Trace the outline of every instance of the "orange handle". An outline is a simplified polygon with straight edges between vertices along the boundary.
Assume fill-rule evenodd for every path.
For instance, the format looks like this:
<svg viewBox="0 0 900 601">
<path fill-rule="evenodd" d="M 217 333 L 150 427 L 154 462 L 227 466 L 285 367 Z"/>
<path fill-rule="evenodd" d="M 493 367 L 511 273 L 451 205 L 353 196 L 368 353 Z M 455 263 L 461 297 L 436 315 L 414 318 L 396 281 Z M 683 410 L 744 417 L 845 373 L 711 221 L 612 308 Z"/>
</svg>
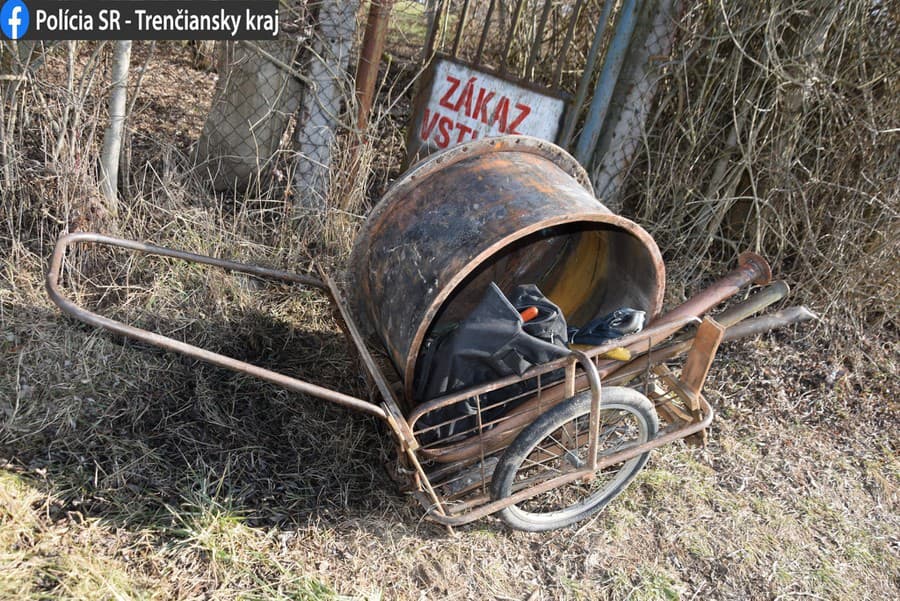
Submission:
<svg viewBox="0 0 900 601">
<path fill-rule="evenodd" d="M 527 322 L 533 319 L 538 316 L 539 312 L 538 308 L 535 306 L 531 306 L 526 308 L 520 312 L 520 316 L 523 322 Z"/>
</svg>

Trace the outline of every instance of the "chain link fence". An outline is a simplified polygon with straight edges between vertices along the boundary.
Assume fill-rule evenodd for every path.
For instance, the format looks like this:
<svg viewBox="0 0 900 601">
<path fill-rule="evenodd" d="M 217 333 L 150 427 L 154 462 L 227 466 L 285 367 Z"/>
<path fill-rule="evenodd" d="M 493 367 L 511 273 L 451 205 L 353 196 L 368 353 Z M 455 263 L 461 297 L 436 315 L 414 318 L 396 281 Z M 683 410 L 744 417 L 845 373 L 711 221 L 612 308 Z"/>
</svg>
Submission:
<svg viewBox="0 0 900 601">
<path fill-rule="evenodd" d="M 282 19 L 282 40 L 256 42 L 228 42 L 220 45 L 218 61 L 219 77 L 211 107 L 198 143 L 195 158 L 198 165 L 206 169 L 216 190 L 242 190 L 269 175 L 274 165 L 282 160 L 293 170 L 293 202 L 298 210 L 323 210 L 328 198 L 335 143 L 340 132 L 351 128 L 353 79 L 348 70 L 357 30 L 359 1 L 321 0 L 313 2 L 296 2 Z"/>
<path fill-rule="evenodd" d="M 645 3 L 639 16 L 628 52 L 613 93 L 609 111 L 598 141 L 589 170 L 596 195 L 615 212 L 621 212 L 622 188 L 630 167 L 643 141 L 646 121 L 654 100 L 658 85 L 664 75 L 663 67 L 671 52 L 677 25 L 677 19 L 682 9 L 681 0 L 657 0 Z"/>
<path fill-rule="evenodd" d="M 285 130 L 297 109 L 301 86 L 300 81 L 280 65 L 289 65 L 301 47 L 298 43 L 291 41 L 267 42 L 227 42 L 220 45 L 219 76 L 212 104 L 197 147 L 197 162 L 208 170 L 215 190 L 242 189 L 267 169 L 281 148 Z"/>
</svg>

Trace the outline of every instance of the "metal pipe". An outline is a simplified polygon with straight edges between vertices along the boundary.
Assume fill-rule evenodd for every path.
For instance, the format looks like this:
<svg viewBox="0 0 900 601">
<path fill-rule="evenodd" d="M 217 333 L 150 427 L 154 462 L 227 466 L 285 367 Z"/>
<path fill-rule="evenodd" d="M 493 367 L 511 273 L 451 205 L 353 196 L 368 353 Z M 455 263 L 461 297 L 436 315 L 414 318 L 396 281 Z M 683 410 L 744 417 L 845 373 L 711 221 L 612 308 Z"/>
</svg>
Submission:
<svg viewBox="0 0 900 601">
<path fill-rule="evenodd" d="M 484 47 L 489 31 L 492 17 L 496 2 L 496 0 L 490 0 L 481 34 L 474 61 L 475 66 L 480 65 L 482 60 Z"/>
<path fill-rule="evenodd" d="M 422 59 L 423 63 L 428 63 L 431 59 L 435 51 L 435 46 L 437 39 L 440 23 L 445 5 L 445 0 L 434 0 L 433 5 L 433 11 L 428 26 L 423 47 L 423 55 Z"/>
<path fill-rule="evenodd" d="M 714 316 L 715 320 L 726 327 L 730 327 L 773 304 L 783 299 L 790 293 L 790 289 L 786 282 L 779 280 L 758 291 L 745 300 L 730 307 Z"/>
<path fill-rule="evenodd" d="M 601 403 L 601 379 L 592 360 L 583 353 L 576 351 L 572 351 L 579 358 L 579 362 L 585 369 L 585 374 L 590 384 L 591 398 L 591 402 L 589 418 L 589 459 L 587 467 L 592 473 L 597 470 L 598 463 L 597 452 L 598 452 Z M 572 385 L 567 388 L 566 393 L 570 388 L 574 390 L 574 377 Z"/>
<path fill-rule="evenodd" d="M 526 64 L 525 75 L 526 79 L 531 77 L 531 72 L 538 57 L 543 40 L 543 33 L 553 0 L 545 0 L 544 6 L 536 28 L 534 38 Z"/>
<path fill-rule="evenodd" d="M 778 312 L 743 321 L 727 329 L 724 340 L 728 341 L 764 333 L 774 329 L 801 322 L 820 318 L 804 306 L 794 306 Z"/>
<path fill-rule="evenodd" d="M 367 128 L 374 97 L 374 93 L 377 82 L 380 62 L 388 29 L 389 19 L 394 0 L 371 0 L 367 23 L 359 58 L 355 80 L 356 95 L 358 100 L 357 119 L 357 126 L 359 131 L 364 134 Z"/>
<path fill-rule="evenodd" d="M 579 138 L 575 153 L 576 158 L 582 165 L 587 165 L 591 159 L 602 129 L 612 95 L 628 50 L 635 27 L 640 6 L 638 0 L 625 0 L 604 60 L 604 64 L 596 85 L 584 128 Z"/>
<path fill-rule="evenodd" d="M 818 319 L 818 316 L 802 306 L 796 306 L 775 313 L 752 319 L 748 319 L 727 328 L 722 342 L 732 341 L 759 334 L 790 325 L 813 319 Z M 645 372 L 651 365 L 661 363 L 679 356 L 691 349 L 692 340 L 681 340 L 653 350 L 651 354 L 642 354 L 604 377 L 604 384 L 608 386 L 622 385 Z"/>
<path fill-rule="evenodd" d="M 93 242 L 150 254 L 169 257 L 216 266 L 233 271 L 251 274 L 257 276 L 310 285 L 328 290 L 326 285 L 316 278 L 179 251 L 133 241 L 115 238 L 98 234 L 81 232 L 67 235 L 59 239 L 52 255 L 46 281 L 46 289 L 51 300 L 65 313 L 88 324 L 171 351 L 242 373 L 276 384 L 295 392 L 312 395 L 352 409 L 364 412 L 387 420 L 387 413 L 383 408 L 364 400 L 319 386 L 155 333 L 119 322 L 81 308 L 62 294 L 59 288 L 59 280 L 65 251 L 69 244 L 76 242 Z"/>
<path fill-rule="evenodd" d="M 674 309 L 662 315 L 654 321 L 653 325 L 674 321 L 687 317 L 699 317 L 723 301 L 733 296 L 745 286 L 754 283 L 758 285 L 766 285 L 771 279 L 771 269 L 765 259 L 756 253 L 746 251 L 739 256 L 739 266 L 709 287 Z"/>
<path fill-rule="evenodd" d="M 418 444 L 401 411 L 395 395 L 388 381 L 383 372 L 378 366 L 368 349 L 365 342 L 356 325 L 351 318 L 341 296 L 338 285 L 327 274 L 322 273 L 323 279 L 327 286 L 353 344 L 361 358 L 364 366 L 378 389 L 384 401 L 384 407 L 386 411 L 386 420 L 393 430 L 402 448 L 416 450 Z"/>
<path fill-rule="evenodd" d="M 505 74 L 507 70 L 509 55 L 515 35 L 520 19 L 522 10 L 525 0 L 519 0 L 517 4 L 513 15 L 512 22 L 508 37 L 502 55 L 502 61 L 499 67 L 499 71 L 501 74 Z"/>
<path fill-rule="evenodd" d="M 463 7 L 459 19 L 451 51 L 451 55 L 455 58 L 457 57 L 458 49 L 463 31 L 465 27 L 468 15 L 470 0 L 464 0 Z"/>
<path fill-rule="evenodd" d="M 590 83 L 599 53 L 600 47 L 609 19 L 610 13 L 616 1 L 612 0 L 606 0 L 598 23 L 584 69 L 576 93 L 575 99 L 569 108 L 564 126 L 558 142 L 560 146 L 569 149 L 576 125 L 587 93 L 587 89 Z"/>
</svg>

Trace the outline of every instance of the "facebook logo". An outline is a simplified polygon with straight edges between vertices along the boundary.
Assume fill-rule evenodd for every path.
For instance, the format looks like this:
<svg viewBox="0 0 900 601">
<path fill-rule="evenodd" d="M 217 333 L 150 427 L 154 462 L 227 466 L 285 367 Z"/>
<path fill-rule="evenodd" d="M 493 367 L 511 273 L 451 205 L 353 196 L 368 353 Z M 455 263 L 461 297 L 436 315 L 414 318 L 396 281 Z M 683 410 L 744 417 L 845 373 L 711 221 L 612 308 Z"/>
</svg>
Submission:
<svg viewBox="0 0 900 601">
<path fill-rule="evenodd" d="M 22 0 L 7 0 L 0 10 L 0 28 L 5 36 L 12 40 L 16 40 L 24 36 L 28 29 L 30 18 L 29 12 L 27 7 Z"/>
</svg>

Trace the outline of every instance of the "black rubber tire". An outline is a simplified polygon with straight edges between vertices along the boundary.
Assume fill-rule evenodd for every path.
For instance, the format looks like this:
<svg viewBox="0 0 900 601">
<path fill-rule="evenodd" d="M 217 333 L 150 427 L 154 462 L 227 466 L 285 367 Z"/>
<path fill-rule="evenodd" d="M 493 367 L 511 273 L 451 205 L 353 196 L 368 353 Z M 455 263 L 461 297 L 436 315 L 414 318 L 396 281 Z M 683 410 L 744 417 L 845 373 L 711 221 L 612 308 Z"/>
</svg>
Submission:
<svg viewBox="0 0 900 601">
<path fill-rule="evenodd" d="M 560 474 L 570 467 L 561 465 L 564 458 L 571 465 L 586 458 L 587 452 L 586 444 L 582 443 L 587 434 L 579 434 L 590 413 L 590 392 L 585 392 L 566 401 L 546 412 L 521 432 L 501 457 L 492 479 L 492 495 L 495 500 L 512 495 L 517 476 L 528 477 L 525 471 L 536 469 L 529 465 L 524 471 L 522 465 L 542 443 L 551 438 L 554 442 L 548 446 L 567 450 L 565 454 L 557 455 L 543 446 L 539 452 L 552 457 L 545 461 L 530 460 L 539 470 L 557 461 L 564 469 L 547 468 Z M 540 506 L 542 498 L 552 495 L 564 495 L 571 491 L 579 490 L 584 492 L 585 483 L 580 480 L 503 509 L 497 515 L 513 529 L 535 532 L 557 529 L 576 523 L 598 512 L 625 489 L 647 462 L 649 451 L 630 460 L 604 468 L 590 486 L 600 485 L 600 489 L 585 491 L 586 497 L 574 502 L 563 501 L 561 508 L 544 510 Z M 607 419 L 618 416 L 622 420 L 627 419 L 630 426 L 628 442 L 642 443 L 654 437 L 658 431 L 659 423 L 653 404 L 644 396 L 635 390 L 621 387 L 608 387 L 601 390 L 601 443 L 598 447 L 598 456 L 610 451 L 610 447 L 602 437 Z M 571 425 L 566 432 L 561 429 L 571 422 L 575 428 L 574 449 L 582 451 L 583 458 L 571 455 L 572 451 L 553 434 L 558 434 L 560 438 L 571 437 Z M 619 427 L 606 429 L 607 437 Z"/>
</svg>

